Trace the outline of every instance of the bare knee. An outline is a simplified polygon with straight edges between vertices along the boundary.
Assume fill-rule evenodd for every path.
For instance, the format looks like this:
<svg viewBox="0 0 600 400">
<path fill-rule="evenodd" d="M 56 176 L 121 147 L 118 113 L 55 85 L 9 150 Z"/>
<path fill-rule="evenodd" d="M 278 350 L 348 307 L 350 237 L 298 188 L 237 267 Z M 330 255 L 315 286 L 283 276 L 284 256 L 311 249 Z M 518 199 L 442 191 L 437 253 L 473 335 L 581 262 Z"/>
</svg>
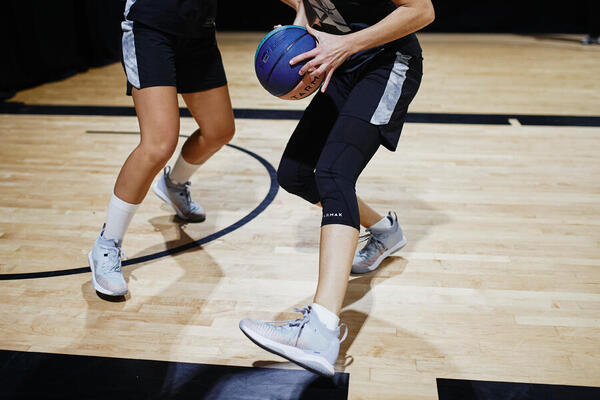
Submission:
<svg viewBox="0 0 600 400">
<path fill-rule="evenodd" d="M 142 141 L 138 147 L 142 152 L 144 156 L 153 169 L 159 169 L 164 167 L 173 154 L 176 148 L 177 140 L 168 140 L 148 142 Z"/>
<path fill-rule="evenodd" d="M 206 142 L 207 147 L 217 149 L 229 143 L 233 139 L 235 132 L 235 125 L 231 124 L 232 125 L 222 126 L 218 127 L 211 131 L 203 135 Z"/>
</svg>

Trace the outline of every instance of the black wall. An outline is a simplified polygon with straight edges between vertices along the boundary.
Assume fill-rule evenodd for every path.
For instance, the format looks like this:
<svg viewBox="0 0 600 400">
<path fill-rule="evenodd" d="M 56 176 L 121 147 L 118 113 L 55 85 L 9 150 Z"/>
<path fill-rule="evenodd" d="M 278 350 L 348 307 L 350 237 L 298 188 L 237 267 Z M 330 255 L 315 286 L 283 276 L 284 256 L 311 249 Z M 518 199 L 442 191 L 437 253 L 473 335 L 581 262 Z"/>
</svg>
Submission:
<svg viewBox="0 0 600 400">
<path fill-rule="evenodd" d="M 0 37 L 2 60 L 0 64 L 0 99 L 12 96 L 15 91 L 49 81 L 60 79 L 94 66 L 98 66 L 118 60 L 120 51 L 120 20 L 123 10 L 123 3 L 117 0 L 3 0 L 0 4 Z"/>
<path fill-rule="evenodd" d="M 600 2 L 600 0 L 573 0 L 566 2 L 547 0 L 433 0 L 436 11 L 436 21 L 424 30 L 432 32 L 500 32 L 525 33 L 581 33 L 587 31 L 589 9 L 588 2 Z M 292 22 L 294 14 L 291 9 L 279 1 L 273 0 L 248 1 L 238 0 L 219 0 L 218 28 L 222 30 L 256 30 L 263 31 L 278 23 L 284 24 Z"/>
<path fill-rule="evenodd" d="M 0 67 L 0 99 L 10 97 L 15 91 L 45 82 L 63 78 L 91 67 L 101 65 L 119 60 L 120 44 L 120 26 L 125 0 L 1 0 L 0 5 L 0 36 L 2 52 Z M 456 32 L 579 33 L 586 32 L 588 24 L 589 5 L 600 0 L 573 0 L 563 3 L 545 0 L 433 0 L 436 8 L 436 21 L 424 30 L 434 32 Z M 267 31 L 275 24 L 291 23 L 294 15 L 291 9 L 278 0 L 219 0 L 219 11 L 217 22 L 218 30 Z"/>
</svg>

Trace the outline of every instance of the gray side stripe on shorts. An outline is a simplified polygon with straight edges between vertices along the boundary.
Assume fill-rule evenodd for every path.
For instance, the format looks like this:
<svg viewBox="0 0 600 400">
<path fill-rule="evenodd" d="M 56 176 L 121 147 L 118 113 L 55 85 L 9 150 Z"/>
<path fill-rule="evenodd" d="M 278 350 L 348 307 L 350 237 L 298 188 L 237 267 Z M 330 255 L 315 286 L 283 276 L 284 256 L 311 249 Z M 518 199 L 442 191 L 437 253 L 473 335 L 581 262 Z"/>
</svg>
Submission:
<svg viewBox="0 0 600 400">
<path fill-rule="evenodd" d="M 384 125 L 388 123 L 391 117 L 401 95 L 404 82 L 406 78 L 406 73 L 409 68 L 408 62 L 412 57 L 408 55 L 404 55 L 398 52 L 396 52 L 397 56 L 386 85 L 386 87 L 378 105 L 370 121 L 373 125 Z"/>
<path fill-rule="evenodd" d="M 124 14 L 125 19 L 127 19 L 127 16 L 129 12 L 131 7 L 136 1 L 137 0 L 127 0 L 126 3 L 125 7 Z"/>
<path fill-rule="evenodd" d="M 135 87 L 139 89 L 140 88 L 140 84 L 135 45 L 133 29 L 133 21 L 124 20 L 121 25 L 123 32 L 122 41 L 123 61 L 128 81 Z"/>
</svg>

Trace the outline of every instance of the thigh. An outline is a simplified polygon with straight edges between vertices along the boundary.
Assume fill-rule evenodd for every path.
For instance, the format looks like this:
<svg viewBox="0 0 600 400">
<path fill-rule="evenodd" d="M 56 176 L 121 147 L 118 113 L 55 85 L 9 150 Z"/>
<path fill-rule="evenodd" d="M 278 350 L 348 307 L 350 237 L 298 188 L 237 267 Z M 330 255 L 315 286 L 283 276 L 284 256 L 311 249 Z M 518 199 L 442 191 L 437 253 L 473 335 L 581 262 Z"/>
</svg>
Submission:
<svg viewBox="0 0 600 400">
<path fill-rule="evenodd" d="M 358 118 L 344 115 L 340 115 L 331 131 L 324 146 L 316 166 L 317 171 L 324 171 L 328 173 L 332 173 L 354 184 L 365 167 L 377 151 L 382 142 L 377 126 Z"/>
<path fill-rule="evenodd" d="M 341 115 L 336 122 L 325 144 L 315 169 L 316 184 L 323 210 L 322 224 L 344 224 L 360 229 L 360 216 L 355 187 L 358 177 L 376 152 L 381 142 L 378 128 L 374 125 L 360 119 Z"/>
<path fill-rule="evenodd" d="M 176 90 L 174 86 L 155 86 L 139 90 L 134 88 L 132 93 L 141 132 L 141 144 L 155 147 L 157 146 L 164 146 L 173 147 L 177 143 L 179 132 L 179 110 Z"/>
<path fill-rule="evenodd" d="M 287 144 L 283 154 L 282 159 L 292 159 L 312 169 L 315 167 L 324 145 L 339 115 L 339 109 L 331 95 L 318 92 L 307 107 L 304 112 L 298 124 L 294 130 Z"/>
<path fill-rule="evenodd" d="M 183 99 L 199 127 L 202 135 L 209 136 L 214 134 L 218 135 L 223 132 L 232 132 L 234 129 L 234 118 L 232 106 L 227 85 L 199 92 L 181 94 Z"/>
</svg>

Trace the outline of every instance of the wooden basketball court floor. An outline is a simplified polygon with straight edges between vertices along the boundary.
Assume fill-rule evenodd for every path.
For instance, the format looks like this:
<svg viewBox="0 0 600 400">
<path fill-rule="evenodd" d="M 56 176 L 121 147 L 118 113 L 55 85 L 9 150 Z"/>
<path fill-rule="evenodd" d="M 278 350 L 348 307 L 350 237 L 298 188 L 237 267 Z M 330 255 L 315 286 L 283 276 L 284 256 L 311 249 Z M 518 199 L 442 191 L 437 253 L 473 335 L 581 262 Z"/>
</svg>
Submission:
<svg viewBox="0 0 600 400">
<path fill-rule="evenodd" d="M 436 378 L 588 386 L 600 386 L 600 78 L 600 47 L 583 47 L 571 36 L 549 36 L 420 34 L 426 65 L 422 87 L 411 108 L 412 121 L 406 124 L 397 153 L 381 149 L 358 181 L 357 192 L 381 212 L 396 210 L 409 244 L 372 274 L 352 276 L 341 319 L 349 325 L 349 337 L 342 345 L 336 371 L 349 373 L 349 399 L 438 399 Z M 249 316 L 269 320 L 292 317 L 292 308 L 309 303 L 316 286 L 320 210 L 275 187 L 272 174 L 299 113 L 278 114 L 269 110 L 302 110 L 307 102 L 286 102 L 270 97 L 254 78 L 252 60 L 261 33 L 220 33 L 219 39 L 237 118 L 236 138 L 193 176 L 192 193 L 209 212 L 205 223 L 182 225 L 173 220 L 173 213 L 150 192 L 134 219 L 123 246 L 133 263 L 123 268 L 130 290 L 125 301 L 111 302 L 99 297 L 91 287 L 86 255 L 100 229 L 117 172 L 138 139 L 137 119 L 131 115 L 132 100 L 124 95 L 124 75 L 118 63 L 17 93 L 0 115 L 0 349 L 20 351 L 239 366 L 298 369 L 249 342 L 238 329 L 238 320 Z M 182 118 L 182 136 L 194 131 L 193 120 Z"/>
</svg>

